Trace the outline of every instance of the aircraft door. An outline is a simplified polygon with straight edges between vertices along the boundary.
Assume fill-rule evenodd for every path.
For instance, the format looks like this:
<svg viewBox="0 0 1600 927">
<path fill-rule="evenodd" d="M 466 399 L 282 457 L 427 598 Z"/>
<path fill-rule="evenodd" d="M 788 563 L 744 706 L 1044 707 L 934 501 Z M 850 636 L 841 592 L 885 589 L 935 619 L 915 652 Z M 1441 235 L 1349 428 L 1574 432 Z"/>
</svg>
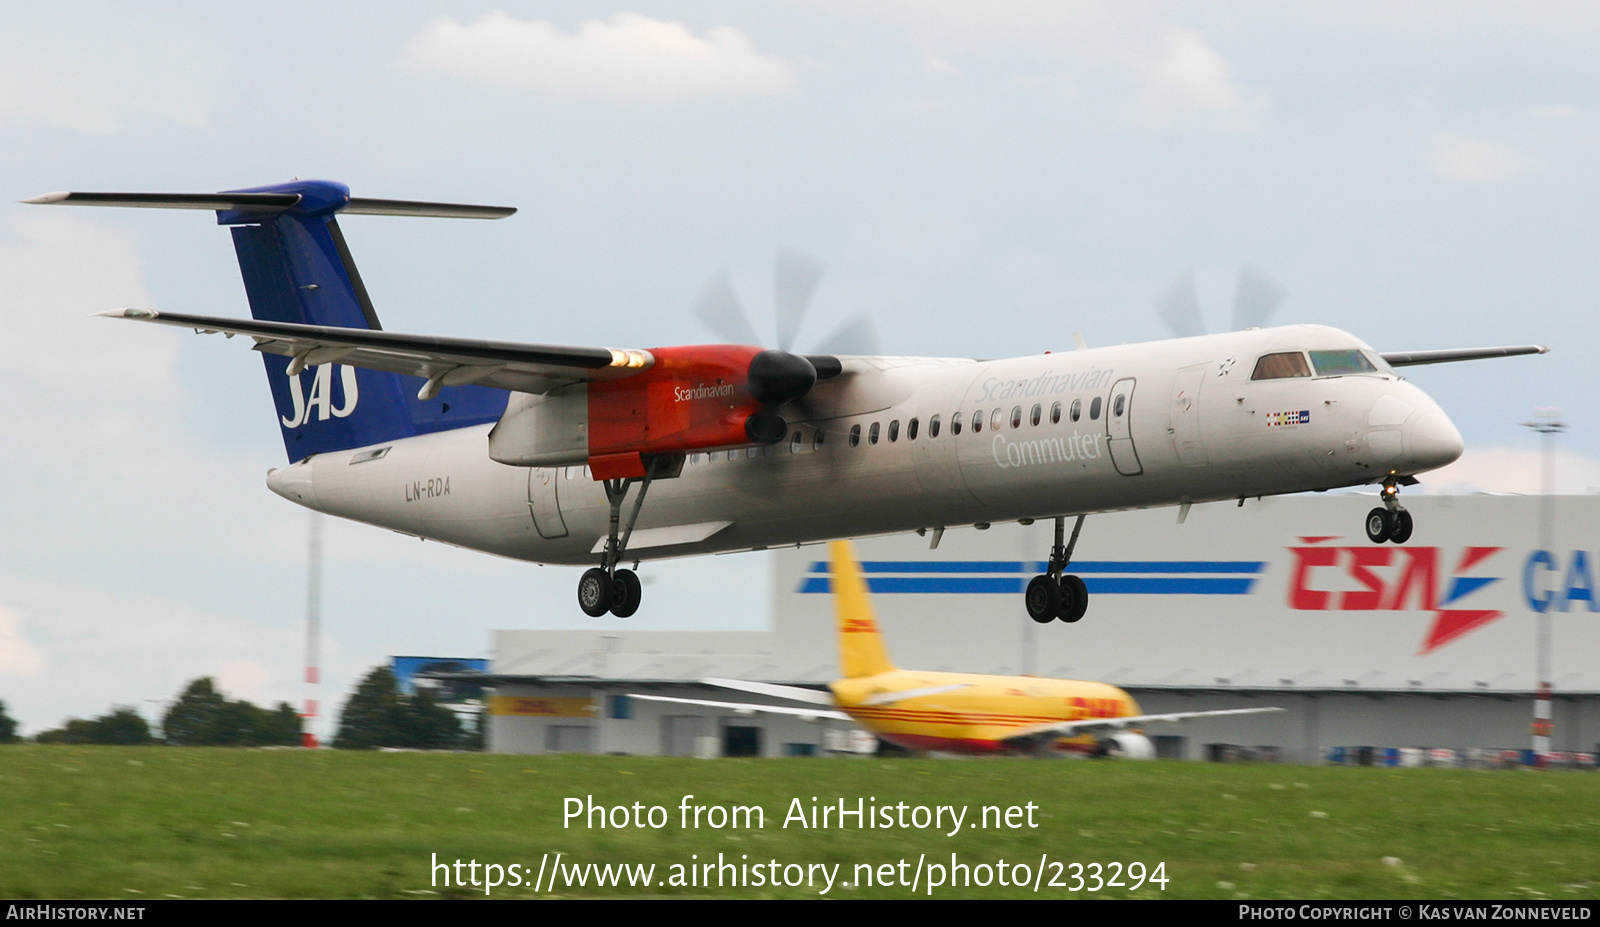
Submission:
<svg viewBox="0 0 1600 927">
<path fill-rule="evenodd" d="M 1134 378 L 1125 378 L 1114 382 L 1110 395 L 1107 410 L 1106 424 L 1108 443 L 1113 463 L 1120 474 L 1128 476 L 1140 475 L 1143 471 L 1134 446 L 1129 422 L 1135 385 Z"/>
<path fill-rule="evenodd" d="M 529 469 L 529 481 L 528 498 L 530 510 L 536 529 L 542 538 L 553 539 L 567 536 L 568 532 L 560 511 L 558 493 L 561 472 L 560 468 L 534 467 Z"/>
<path fill-rule="evenodd" d="M 1202 438 L 1200 416 L 1200 393 L 1210 365 L 1202 364 L 1179 369 L 1174 385 L 1170 413 L 1170 426 L 1176 453 L 1181 464 L 1186 467 L 1199 467 L 1209 465 L 1209 458 Z"/>
</svg>

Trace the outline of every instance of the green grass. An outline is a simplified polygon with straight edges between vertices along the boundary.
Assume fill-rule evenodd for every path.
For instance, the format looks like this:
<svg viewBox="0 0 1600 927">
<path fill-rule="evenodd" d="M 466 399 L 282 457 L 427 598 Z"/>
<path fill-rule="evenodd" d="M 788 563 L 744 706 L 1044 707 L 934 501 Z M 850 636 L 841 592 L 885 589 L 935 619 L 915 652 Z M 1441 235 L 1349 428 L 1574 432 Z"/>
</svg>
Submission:
<svg viewBox="0 0 1600 927">
<path fill-rule="evenodd" d="M 1044 886 L 1038 897 L 1373 899 L 1423 898 L 1586 899 L 1600 891 L 1600 775 L 1577 773 L 1007 760 L 725 760 L 131 747 L 0 746 L 0 897 L 145 899 L 166 897 L 419 898 L 483 894 L 431 884 L 430 858 L 516 864 L 535 871 L 547 853 L 569 863 L 655 863 L 657 882 L 676 864 L 714 860 L 840 865 L 838 881 L 853 882 L 855 865 L 907 862 L 908 880 L 920 856 L 948 865 L 951 852 L 968 865 L 1024 862 L 1165 863 L 1166 886 L 1077 892 Z M 813 795 L 825 802 L 875 795 L 879 805 L 968 805 L 967 827 L 953 837 L 934 830 L 782 827 L 791 797 L 808 806 Z M 664 805 L 671 819 L 664 829 L 563 828 L 563 799 L 591 795 L 599 804 Z M 555 890 L 566 897 L 817 897 L 816 887 L 595 887 Z M 765 828 L 682 829 L 677 810 L 686 793 L 703 805 L 761 805 Z M 982 805 L 1005 806 L 1037 804 L 1037 827 L 973 829 Z M 935 889 L 933 897 L 1027 897 L 1032 890 L 995 886 Z M 909 897 L 910 887 L 836 887 L 826 897 Z M 529 897 L 531 886 L 496 888 L 496 898 Z"/>
</svg>

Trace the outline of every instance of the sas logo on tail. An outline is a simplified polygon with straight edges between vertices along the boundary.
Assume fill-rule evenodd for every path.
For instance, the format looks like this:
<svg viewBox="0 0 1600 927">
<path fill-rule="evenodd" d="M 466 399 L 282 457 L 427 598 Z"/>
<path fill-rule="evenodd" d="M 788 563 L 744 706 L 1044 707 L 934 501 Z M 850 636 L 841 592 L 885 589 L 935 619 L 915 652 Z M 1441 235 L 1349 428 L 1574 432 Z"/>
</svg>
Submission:
<svg viewBox="0 0 1600 927">
<path fill-rule="evenodd" d="M 290 415 L 279 417 L 283 427 L 293 429 L 309 422 L 314 412 L 318 421 L 347 417 L 355 411 L 359 396 L 356 368 L 344 365 L 324 364 L 310 369 L 313 376 L 309 398 L 303 391 L 301 375 L 288 376 L 290 395 L 293 407 Z M 335 368 L 339 371 L 342 403 L 336 401 L 334 396 L 333 375 Z"/>
<path fill-rule="evenodd" d="M 1287 601 L 1291 609 L 1359 611 L 1390 610 L 1433 610 L 1435 617 L 1417 655 L 1424 655 L 1505 614 L 1495 609 L 1464 609 L 1447 607 L 1501 579 L 1497 576 L 1463 576 L 1500 551 L 1501 547 L 1466 547 L 1455 561 L 1447 591 L 1440 597 L 1440 547 L 1386 547 L 1366 546 L 1311 546 L 1288 548 L 1296 558 Z M 1342 591 L 1319 588 L 1330 570 L 1343 569 Z M 1301 537 L 1306 545 L 1318 545 L 1336 538 L 1328 537 Z M 1348 588 L 1352 579 L 1359 588 Z"/>
</svg>

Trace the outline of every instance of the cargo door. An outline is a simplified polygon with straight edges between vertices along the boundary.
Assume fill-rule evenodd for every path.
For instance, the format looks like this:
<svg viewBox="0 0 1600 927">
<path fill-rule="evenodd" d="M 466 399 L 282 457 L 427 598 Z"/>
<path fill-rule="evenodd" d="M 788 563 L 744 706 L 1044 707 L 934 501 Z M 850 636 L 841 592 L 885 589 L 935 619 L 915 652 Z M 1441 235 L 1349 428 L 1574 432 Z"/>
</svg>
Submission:
<svg viewBox="0 0 1600 927">
<path fill-rule="evenodd" d="M 1176 454 L 1181 464 L 1186 467 L 1200 467 L 1210 464 L 1201 433 L 1200 408 L 1200 393 L 1210 365 L 1202 364 L 1179 369 L 1174 385 L 1170 413 L 1170 426 Z"/>
<path fill-rule="evenodd" d="M 530 467 L 528 498 L 530 510 L 536 529 L 541 537 L 551 539 L 567 536 L 568 532 L 560 511 L 558 493 L 560 468 Z"/>
</svg>

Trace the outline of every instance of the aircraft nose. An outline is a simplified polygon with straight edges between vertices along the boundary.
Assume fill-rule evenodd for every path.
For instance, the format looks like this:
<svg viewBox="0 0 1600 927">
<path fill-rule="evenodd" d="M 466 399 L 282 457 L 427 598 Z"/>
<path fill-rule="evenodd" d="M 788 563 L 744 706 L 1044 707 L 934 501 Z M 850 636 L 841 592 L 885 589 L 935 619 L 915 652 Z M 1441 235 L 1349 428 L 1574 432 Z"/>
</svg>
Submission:
<svg viewBox="0 0 1600 927">
<path fill-rule="evenodd" d="M 1413 465 L 1420 469 L 1435 469 L 1454 462 L 1463 454 L 1464 446 L 1460 433 L 1445 413 L 1436 409 L 1417 416 L 1408 423 L 1406 445 Z"/>
</svg>

